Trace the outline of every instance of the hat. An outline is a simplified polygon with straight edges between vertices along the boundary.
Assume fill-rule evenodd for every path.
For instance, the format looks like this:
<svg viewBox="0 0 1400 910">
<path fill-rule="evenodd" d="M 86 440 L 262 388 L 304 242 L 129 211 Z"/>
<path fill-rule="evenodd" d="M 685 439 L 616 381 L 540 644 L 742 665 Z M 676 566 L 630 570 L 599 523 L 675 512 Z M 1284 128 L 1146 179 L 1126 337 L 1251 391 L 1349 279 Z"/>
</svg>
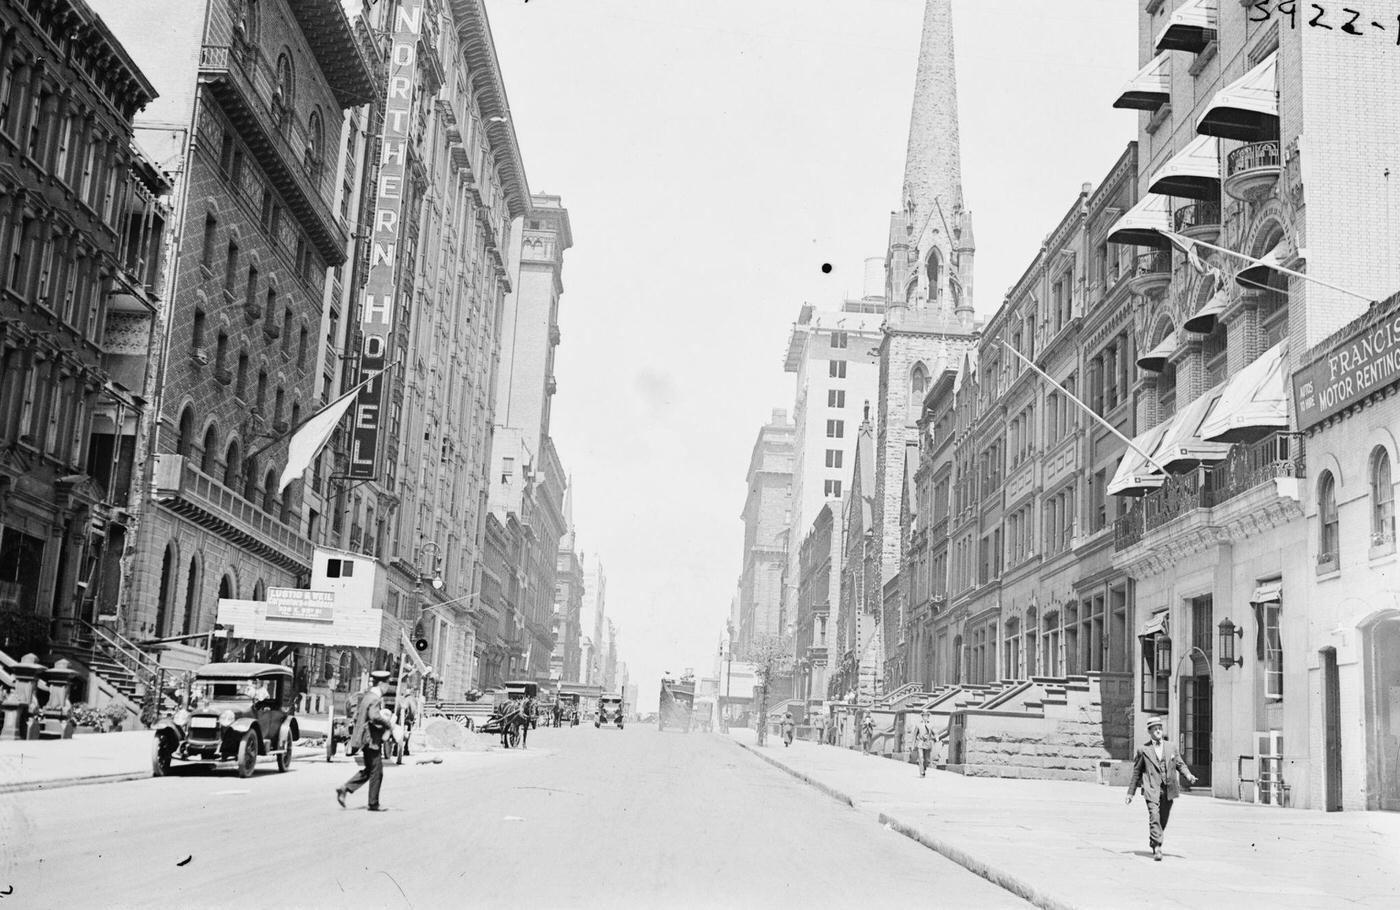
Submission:
<svg viewBox="0 0 1400 910">
<path fill-rule="evenodd" d="M 1160 716 L 1156 716 L 1148 719 L 1146 726 L 1149 731 L 1154 727 L 1164 727 L 1164 721 Z"/>
<path fill-rule="evenodd" d="M 392 677 L 392 673 L 387 670 L 376 670 L 369 673 L 370 679 L 375 682 L 386 682 Z"/>
</svg>

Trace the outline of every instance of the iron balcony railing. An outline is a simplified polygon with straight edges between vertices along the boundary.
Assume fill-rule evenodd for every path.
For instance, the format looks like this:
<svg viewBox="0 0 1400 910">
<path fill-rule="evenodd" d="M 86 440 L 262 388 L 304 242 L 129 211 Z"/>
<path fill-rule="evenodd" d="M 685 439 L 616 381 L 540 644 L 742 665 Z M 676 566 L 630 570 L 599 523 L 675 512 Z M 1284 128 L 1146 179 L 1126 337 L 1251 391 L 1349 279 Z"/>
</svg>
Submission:
<svg viewBox="0 0 1400 910">
<path fill-rule="evenodd" d="M 1276 139 L 1248 144 L 1229 153 L 1226 160 L 1226 179 L 1245 173 L 1262 170 L 1278 170 L 1281 164 L 1280 143 Z"/>
<path fill-rule="evenodd" d="M 1121 550 L 1140 542 L 1147 534 L 1175 519 L 1198 509 L 1217 506 L 1275 479 L 1304 476 L 1304 448 L 1302 435 L 1298 433 L 1276 433 L 1256 443 L 1234 445 L 1223 461 L 1167 478 L 1161 487 L 1141 497 L 1126 514 L 1115 521 L 1115 548 Z"/>
<path fill-rule="evenodd" d="M 1156 250 L 1141 254 L 1136 257 L 1136 274 L 1141 275 L 1159 273 L 1168 273 L 1171 269 L 1171 260 L 1169 252 L 1162 250 Z"/>
<path fill-rule="evenodd" d="M 1217 202 L 1198 202 L 1177 208 L 1173 214 L 1173 225 L 1176 232 L 1186 231 L 1196 227 L 1213 226 L 1219 226 L 1221 222 L 1221 205 Z"/>
</svg>

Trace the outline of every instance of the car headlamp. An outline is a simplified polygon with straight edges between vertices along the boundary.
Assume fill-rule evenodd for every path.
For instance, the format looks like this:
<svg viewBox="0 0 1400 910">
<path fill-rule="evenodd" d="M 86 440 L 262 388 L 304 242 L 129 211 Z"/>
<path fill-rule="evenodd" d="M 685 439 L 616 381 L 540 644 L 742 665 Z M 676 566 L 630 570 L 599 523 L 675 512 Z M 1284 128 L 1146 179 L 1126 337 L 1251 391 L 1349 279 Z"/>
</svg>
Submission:
<svg viewBox="0 0 1400 910">
<path fill-rule="evenodd" d="M 234 711 L 226 710 L 220 714 L 218 721 L 220 726 L 227 727 L 232 725 L 235 719 Z"/>
<path fill-rule="evenodd" d="M 173 715 L 173 722 L 178 726 L 183 727 L 188 724 L 191 716 L 188 711 L 181 709 Z"/>
</svg>

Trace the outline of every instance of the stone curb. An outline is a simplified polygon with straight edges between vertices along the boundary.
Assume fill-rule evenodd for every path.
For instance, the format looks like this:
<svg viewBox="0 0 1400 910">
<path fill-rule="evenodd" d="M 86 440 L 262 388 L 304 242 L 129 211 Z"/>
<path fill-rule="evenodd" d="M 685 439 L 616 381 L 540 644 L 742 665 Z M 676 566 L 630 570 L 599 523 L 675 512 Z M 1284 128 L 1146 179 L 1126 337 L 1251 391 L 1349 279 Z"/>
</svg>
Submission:
<svg viewBox="0 0 1400 910">
<path fill-rule="evenodd" d="M 881 824 L 962 866 L 977 875 L 1044 910 L 1076 910 L 1075 905 L 1047 894 L 1019 877 L 994 866 L 942 839 L 932 837 L 882 812 L 877 812 L 877 817 Z M 775 767 L 810 785 L 836 800 L 852 808 L 857 808 L 855 802 L 850 796 L 787 765 L 760 752 L 752 746 L 730 739 L 735 745 Z"/>
<path fill-rule="evenodd" d="M 72 777 L 5 784 L 0 786 L 0 794 L 4 794 L 63 788 L 92 784 L 112 783 L 152 777 L 148 769 L 140 772 L 123 772 L 110 774 Z"/>
</svg>

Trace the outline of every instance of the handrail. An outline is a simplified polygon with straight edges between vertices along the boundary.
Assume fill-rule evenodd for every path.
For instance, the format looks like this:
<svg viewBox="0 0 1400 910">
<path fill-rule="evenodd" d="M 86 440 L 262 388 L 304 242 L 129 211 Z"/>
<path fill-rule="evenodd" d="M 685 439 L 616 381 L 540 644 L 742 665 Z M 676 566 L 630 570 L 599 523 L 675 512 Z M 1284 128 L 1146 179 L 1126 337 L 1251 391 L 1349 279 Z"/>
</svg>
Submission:
<svg viewBox="0 0 1400 910">
<path fill-rule="evenodd" d="M 148 684 L 156 677 L 160 669 L 159 664 L 151 660 L 140 648 L 118 633 L 94 625 L 80 618 L 78 622 L 107 646 L 106 650 L 114 660 L 136 676 L 142 682 Z"/>
</svg>

